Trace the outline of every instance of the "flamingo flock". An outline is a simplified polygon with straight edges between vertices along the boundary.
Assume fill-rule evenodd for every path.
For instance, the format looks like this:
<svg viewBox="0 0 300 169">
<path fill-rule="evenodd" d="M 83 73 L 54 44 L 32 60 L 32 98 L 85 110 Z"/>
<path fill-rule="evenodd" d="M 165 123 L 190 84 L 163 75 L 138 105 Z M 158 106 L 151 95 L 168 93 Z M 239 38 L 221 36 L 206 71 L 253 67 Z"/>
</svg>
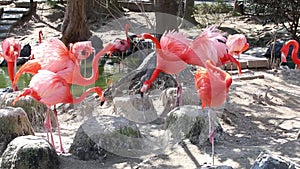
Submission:
<svg viewBox="0 0 300 169">
<path fill-rule="evenodd" d="M 92 63 L 92 73 L 91 77 L 87 78 L 81 75 L 80 69 L 82 61 L 88 58 L 94 51 L 90 41 L 77 42 L 67 47 L 58 38 L 50 38 L 41 42 L 41 32 L 40 35 L 40 44 L 33 52 L 33 58 L 20 67 L 16 73 L 14 65 L 19 54 L 21 46 L 19 41 L 13 38 L 8 38 L 2 42 L 3 56 L 7 61 L 9 74 L 13 90 L 17 92 L 17 82 L 21 75 L 25 73 L 29 73 L 33 75 L 28 88 L 25 88 L 14 101 L 15 104 L 21 97 L 30 96 L 48 107 L 44 125 L 47 133 L 47 137 L 51 142 L 52 146 L 55 148 L 53 137 L 49 110 L 51 106 L 54 106 L 54 115 L 57 125 L 60 144 L 60 152 L 64 152 L 60 132 L 55 105 L 59 103 L 70 103 L 75 104 L 80 103 L 90 92 L 96 92 L 100 97 L 101 104 L 105 100 L 101 87 L 95 87 L 88 89 L 79 98 L 74 98 L 70 91 L 70 85 L 75 84 L 85 86 L 93 84 L 98 78 L 99 74 L 98 63 L 102 56 L 108 53 L 111 55 L 114 52 L 126 52 L 130 45 L 130 39 L 128 35 L 129 24 L 126 24 L 125 29 L 126 35 L 126 39 L 120 39 L 108 44 L 94 56 Z M 215 26 L 207 27 L 197 38 L 192 39 L 186 34 L 176 31 L 166 31 L 159 40 L 149 33 L 144 33 L 136 36 L 139 38 L 152 40 L 156 47 L 157 57 L 157 64 L 155 69 L 150 78 L 144 82 L 140 90 L 142 94 L 146 92 L 161 72 L 176 75 L 186 68 L 187 65 L 193 65 L 199 67 L 194 76 L 196 89 L 201 100 L 203 109 L 213 109 L 222 105 L 226 99 L 232 80 L 231 76 L 219 67 L 227 63 L 231 62 L 236 64 L 241 75 L 241 65 L 233 56 L 241 53 L 250 47 L 245 36 L 237 35 L 232 35 L 228 39 L 222 34 L 218 32 Z M 178 107 L 180 102 L 181 88 L 180 82 L 177 81 L 178 85 L 177 93 L 178 97 L 176 102 Z M 214 143 L 212 123 L 210 127 L 209 137 L 213 147 Z M 209 117 L 211 122 L 210 110 L 208 111 Z"/>
</svg>

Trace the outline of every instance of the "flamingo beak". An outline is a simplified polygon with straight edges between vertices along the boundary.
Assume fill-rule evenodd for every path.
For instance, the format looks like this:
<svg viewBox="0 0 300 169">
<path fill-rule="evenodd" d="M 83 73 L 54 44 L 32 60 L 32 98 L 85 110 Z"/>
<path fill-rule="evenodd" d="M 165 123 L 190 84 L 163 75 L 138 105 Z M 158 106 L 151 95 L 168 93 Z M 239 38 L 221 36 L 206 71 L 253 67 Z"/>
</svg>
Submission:
<svg viewBox="0 0 300 169">
<path fill-rule="evenodd" d="M 103 105 L 105 102 L 106 101 L 101 101 L 100 104 L 100 106 L 104 106 Z"/>
</svg>

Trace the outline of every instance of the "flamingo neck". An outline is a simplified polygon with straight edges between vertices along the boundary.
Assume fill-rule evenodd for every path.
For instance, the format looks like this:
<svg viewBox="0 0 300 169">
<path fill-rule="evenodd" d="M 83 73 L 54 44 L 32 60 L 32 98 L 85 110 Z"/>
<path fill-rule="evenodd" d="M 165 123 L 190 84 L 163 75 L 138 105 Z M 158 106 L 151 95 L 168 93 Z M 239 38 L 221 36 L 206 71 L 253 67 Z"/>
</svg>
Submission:
<svg viewBox="0 0 300 169">
<path fill-rule="evenodd" d="M 161 49 L 161 47 L 160 43 L 157 38 L 156 38 L 153 36 L 149 34 L 145 34 L 144 37 L 145 39 L 149 39 L 153 41 L 156 46 L 156 49 Z"/>
<path fill-rule="evenodd" d="M 85 97 L 86 99 L 86 96 L 92 92 L 96 92 L 100 97 L 101 99 L 102 95 L 102 89 L 98 87 L 92 87 L 94 88 L 90 88 L 85 91 L 80 97 L 76 98 L 72 98 L 72 102 L 73 104 L 77 104 L 81 102 Z"/>
<path fill-rule="evenodd" d="M 16 91 L 16 87 L 17 86 L 13 85 L 15 73 L 15 62 L 7 62 L 8 72 L 9 76 L 12 86 L 13 90 Z"/>
<path fill-rule="evenodd" d="M 130 45 L 130 41 L 131 41 L 128 34 L 129 26 L 127 23 L 125 26 L 125 32 L 128 45 L 129 43 Z"/>
<path fill-rule="evenodd" d="M 294 63 L 298 65 L 299 68 L 300 64 L 300 59 L 298 58 L 299 44 L 296 40 L 291 40 L 287 42 L 287 46 L 290 47 L 292 44 L 293 46 L 292 55 L 292 59 Z"/>
<path fill-rule="evenodd" d="M 43 43 L 42 42 L 42 35 L 43 35 L 42 31 L 39 31 L 39 44 Z"/>
</svg>

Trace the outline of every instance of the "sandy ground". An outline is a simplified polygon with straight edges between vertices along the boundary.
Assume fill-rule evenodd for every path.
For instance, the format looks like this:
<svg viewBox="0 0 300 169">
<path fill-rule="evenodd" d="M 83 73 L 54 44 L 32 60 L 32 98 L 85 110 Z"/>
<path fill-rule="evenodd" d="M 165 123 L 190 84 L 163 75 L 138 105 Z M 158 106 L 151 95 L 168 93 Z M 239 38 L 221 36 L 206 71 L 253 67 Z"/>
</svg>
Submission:
<svg viewBox="0 0 300 169">
<path fill-rule="evenodd" d="M 244 74 L 253 75 L 264 75 L 264 79 L 241 80 L 235 79 L 230 89 L 229 96 L 224 108 L 219 113 L 220 121 L 225 133 L 224 139 L 216 144 L 216 149 L 215 164 L 218 165 L 222 164 L 231 166 L 234 168 L 250 168 L 256 158 L 260 152 L 265 151 L 284 156 L 300 164 L 300 142 L 296 140 L 297 134 L 300 130 L 300 81 L 300 70 L 285 70 L 281 71 L 271 70 L 250 70 Z M 69 154 L 60 155 L 60 169 L 83 168 L 89 169 L 99 168 L 194 168 L 211 163 L 210 150 L 210 145 L 198 147 L 187 142 L 186 146 L 174 145 L 174 149 L 163 153 L 165 155 L 154 154 L 140 159 L 120 158 L 108 159 L 103 162 L 95 161 L 81 161 Z M 12 31 L 12 35 L 21 40 L 23 44 L 29 43 L 33 45 L 37 43 L 38 32 L 41 28 L 44 33 L 44 38 L 55 37 L 61 37 L 59 30 L 63 17 L 63 11 L 59 10 L 54 10 L 43 4 L 38 5 L 37 15 L 31 17 L 29 21 L 24 23 L 17 27 Z M 118 37 L 125 38 L 124 30 L 123 26 L 125 22 L 129 22 L 131 26 L 129 34 L 151 31 L 154 20 L 154 15 L 150 13 L 129 13 L 124 17 L 113 21 L 99 28 L 94 24 L 92 28 L 92 33 L 98 36 L 103 40 L 104 44 Z M 262 26 L 250 19 L 226 18 L 222 24 L 222 26 L 237 30 L 248 35 L 251 38 L 259 37 L 258 32 L 266 31 L 273 32 L 273 25 Z M 76 131 L 82 121 L 75 116 L 73 111 L 58 114 L 61 124 L 64 145 L 67 151 L 71 144 Z M 112 110 L 108 103 L 98 110 L 98 114 L 110 114 Z M 202 31 L 197 28 L 180 30 L 189 33 L 192 37 L 198 34 Z M 37 135 L 45 137 L 45 134 L 37 132 Z"/>
</svg>

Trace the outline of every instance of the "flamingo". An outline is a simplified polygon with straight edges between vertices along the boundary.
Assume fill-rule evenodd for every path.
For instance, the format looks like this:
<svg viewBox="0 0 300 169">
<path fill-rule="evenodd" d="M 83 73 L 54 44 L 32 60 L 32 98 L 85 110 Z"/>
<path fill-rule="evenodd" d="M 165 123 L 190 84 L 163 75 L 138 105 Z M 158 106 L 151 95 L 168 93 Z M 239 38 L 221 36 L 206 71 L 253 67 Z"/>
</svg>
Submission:
<svg viewBox="0 0 300 169">
<path fill-rule="evenodd" d="M 79 65 L 80 60 L 85 59 L 91 54 L 92 49 L 91 42 L 87 41 L 83 42 L 79 42 L 70 45 L 70 52 L 66 47 L 61 41 L 55 38 L 52 38 L 42 44 L 39 51 L 36 51 L 37 58 L 29 61 L 22 65 L 19 70 L 16 74 L 16 78 L 15 79 L 14 84 L 16 84 L 19 78 L 23 73 L 27 73 L 36 74 L 39 70 L 43 69 L 44 70 L 48 70 L 58 74 L 66 80 L 70 84 L 74 84 L 84 86 L 90 85 L 94 83 L 98 79 L 99 71 L 98 66 L 98 62 L 102 55 L 103 55 L 111 49 L 113 45 L 110 43 L 105 46 L 102 50 L 97 53 L 93 59 L 92 64 L 92 74 L 90 78 L 86 78 L 81 75 L 80 68 L 80 63 Z"/>
<path fill-rule="evenodd" d="M 19 41 L 13 38 L 7 38 L 5 39 L 4 39 L 1 46 L 3 52 L 0 56 L 5 57 L 3 58 L 7 61 L 8 71 L 8 72 L 12 86 L 13 91 L 17 91 L 18 89 L 16 84 L 13 84 L 13 82 L 15 78 L 16 66 L 17 58 L 19 57 L 21 49 L 21 45 Z"/>
<path fill-rule="evenodd" d="M 28 95 L 47 106 L 47 112 L 44 124 L 47 133 L 47 137 L 49 141 L 49 134 L 50 132 L 52 146 L 56 149 L 54 143 L 52 132 L 52 130 L 49 110 L 51 106 L 54 106 L 59 103 L 68 103 L 77 104 L 81 102 L 88 94 L 92 92 L 96 92 L 100 97 L 100 101 L 103 102 L 104 98 L 102 94 L 102 89 L 99 87 L 94 87 L 87 90 L 83 93 L 80 97 L 76 98 L 73 97 L 70 91 L 70 84 L 67 83 L 64 78 L 57 74 L 48 70 L 39 70 L 38 73 L 33 76 L 31 80 L 28 88 L 24 89 L 22 93 L 17 96 L 13 103 L 14 104 L 22 97 L 24 97 Z M 55 120 L 58 128 L 58 132 L 60 144 L 60 152 L 64 153 L 64 149 L 62 143 L 59 124 L 56 109 L 54 113 Z"/>
<path fill-rule="evenodd" d="M 39 41 L 38 39 L 38 44 L 41 44 L 42 42 L 43 33 L 41 29 L 38 34 L 39 38 L 38 37 Z M 31 60 L 35 58 L 33 53 L 30 57 L 30 61 Z"/>
<path fill-rule="evenodd" d="M 212 126 L 213 119 L 211 109 L 217 108 L 223 104 L 226 98 L 229 91 L 229 88 L 232 82 L 232 79 L 230 75 L 221 69 L 215 66 L 212 60 L 207 60 L 205 64 L 206 69 L 202 67 L 200 67 L 197 71 L 194 76 L 195 82 L 195 86 L 197 90 L 200 100 L 201 98 L 202 104 L 202 108 L 205 109 L 203 110 L 208 109 L 209 126 L 209 139 L 212 145 L 212 151 L 213 165 L 214 163 L 214 133 L 213 124 Z"/>
<path fill-rule="evenodd" d="M 282 61 L 285 62 L 286 62 L 286 56 L 287 56 L 289 52 L 290 46 L 293 46 L 292 55 L 291 57 L 293 61 L 297 66 L 299 69 L 300 65 L 300 59 L 298 58 L 299 44 L 296 40 L 290 40 L 286 42 L 281 49 L 282 55 L 283 53 Z"/>
<path fill-rule="evenodd" d="M 157 55 L 157 65 L 150 78 L 144 82 L 142 88 L 140 89 L 141 93 L 141 95 L 149 89 L 151 85 L 158 76 L 160 72 L 163 72 L 169 74 L 174 74 L 176 75 L 180 72 L 186 68 L 186 64 L 179 56 L 182 52 L 186 50 L 187 45 L 189 42 L 189 40 L 185 34 L 179 32 L 173 31 L 168 31 L 163 34 L 160 40 L 160 41 L 149 33 L 145 33 L 137 36 L 137 37 L 145 39 L 149 39 L 152 40 L 156 47 Z M 176 77 L 178 88 L 177 93 L 176 106 L 178 106 L 180 101 L 181 90 L 181 86 L 177 79 L 177 76 Z M 180 38 L 180 41 L 176 40 Z"/>
<path fill-rule="evenodd" d="M 238 60 L 239 58 L 241 53 L 245 51 L 249 48 L 249 43 L 248 43 L 246 38 L 245 35 L 241 34 L 235 34 L 233 35 L 229 35 L 227 39 L 226 43 L 229 48 L 228 53 L 229 51 L 229 54 L 238 56 Z"/>
<path fill-rule="evenodd" d="M 110 51 L 110 56 L 112 56 L 112 53 L 115 52 L 122 53 L 122 54 L 130 48 L 130 42 L 131 42 L 130 38 L 128 34 L 129 26 L 128 22 L 126 25 L 125 23 L 125 29 L 126 39 L 118 39 L 120 38 L 116 39 L 113 43 L 113 46 Z"/>
<path fill-rule="evenodd" d="M 226 64 L 224 63 L 232 62 L 236 64 L 238 68 L 239 72 L 240 75 L 241 73 L 241 66 L 239 62 L 229 53 L 228 52 L 228 47 L 226 44 L 226 38 L 221 34 L 217 32 L 216 33 L 216 28 L 215 26 L 211 26 L 207 28 L 198 36 L 190 43 L 189 47 L 183 55 L 181 55 L 181 59 L 187 63 L 188 64 L 200 66 L 205 67 L 205 64 L 207 60 L 211 60 L 216 66 L 220 66 Z"/>
</svg>

